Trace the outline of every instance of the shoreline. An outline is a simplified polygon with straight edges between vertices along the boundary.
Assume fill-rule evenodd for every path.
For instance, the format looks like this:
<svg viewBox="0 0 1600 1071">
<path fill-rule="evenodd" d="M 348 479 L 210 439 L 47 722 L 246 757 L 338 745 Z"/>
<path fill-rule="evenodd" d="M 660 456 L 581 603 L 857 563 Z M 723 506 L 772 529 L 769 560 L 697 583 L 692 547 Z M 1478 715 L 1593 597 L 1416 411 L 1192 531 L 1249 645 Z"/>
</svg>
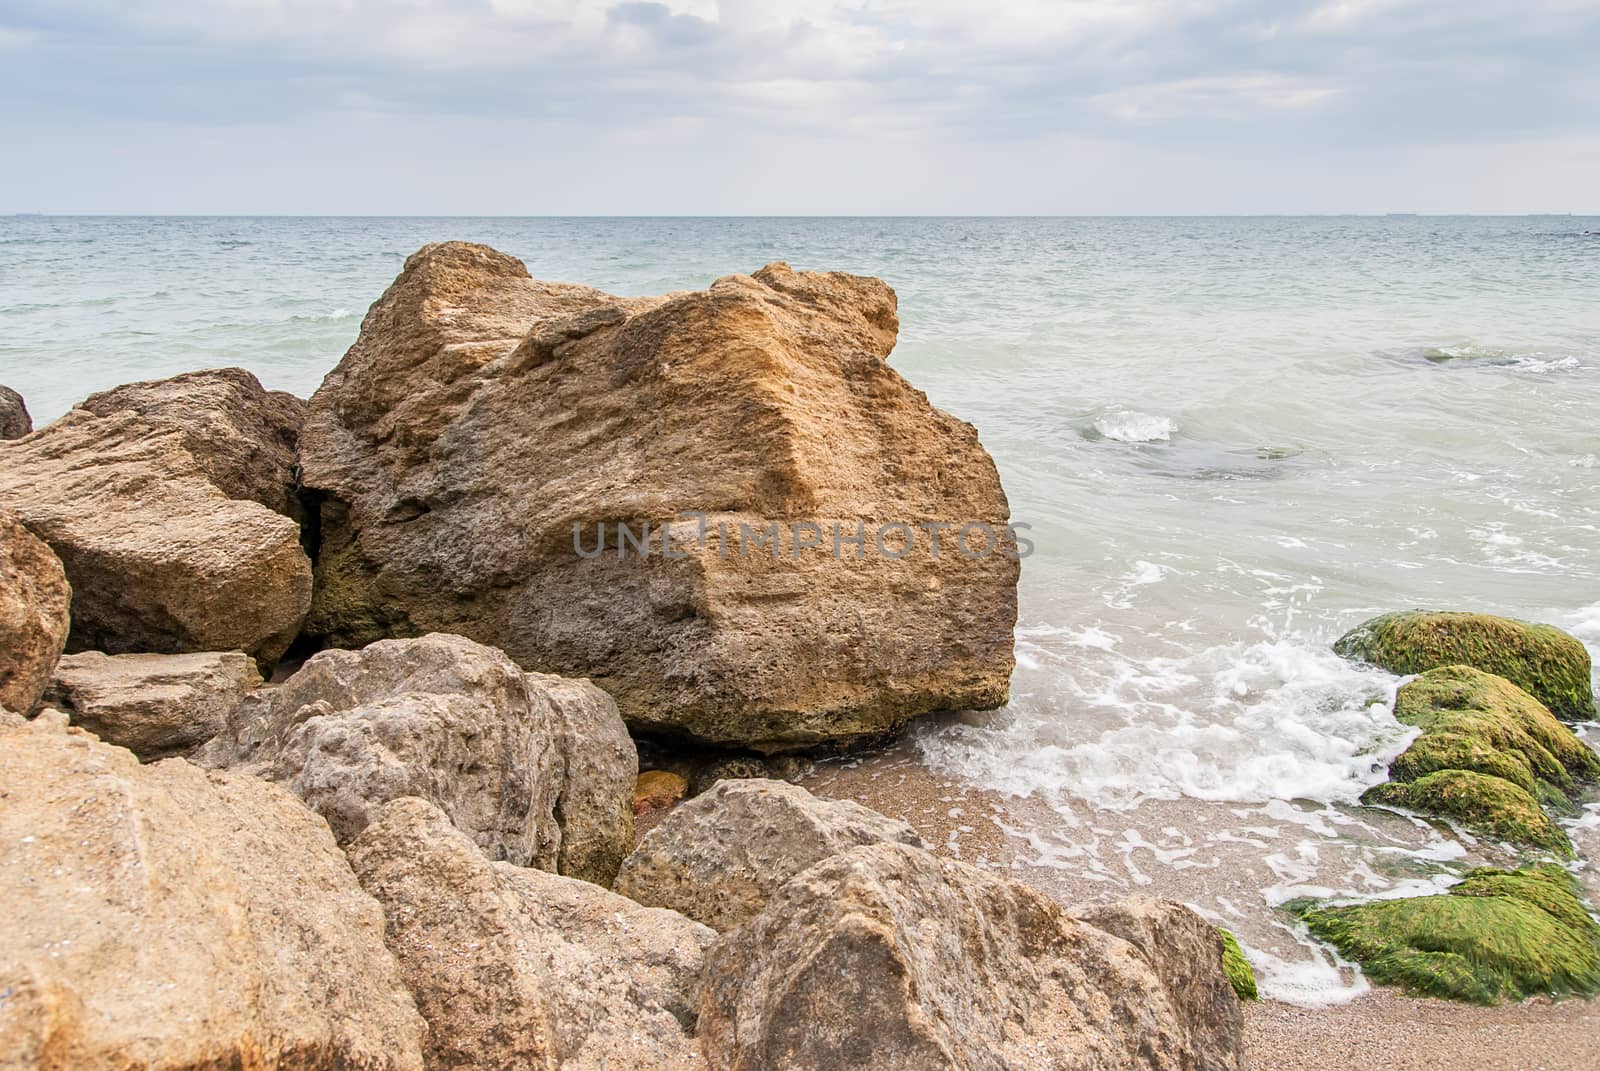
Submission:
<svg viewBox="0 0 1600 1071">
<path fill-rule="evenodd" d="M 1600 1065 L 1600 1000 L 1534 998 L 1520 1003 L 1487 1007 L 1406 995 L 1397 989 L 1376 986 L 1344 1002 L 1310 1006 L 1268 998 L 1246 1005 L 1246 1061 L 1254 1071 L 1502 1071 L 1586 1071 Z M 951 856 L 1044 889 L 1065 903 L 1081 902 L 1090 882 L 1064 883 L 1080 893 L 1063 897 L 1063 883 L 1021 859 L 1022 837 L 1004 832 L 1003 819 L 1027 808 L 1028 803 L 936 774 L 922 761 L 909 737 L 882 749 L 819 762 L 799 783 L 819 797 L 851 800 L 912 825 L 936 854 Z M 1157 877 L 1132 892 L 1184 901 L 1184 892 L 1168 879 Z M 1131 892 L 1120 885 L 1103 885 L 1100 899 L 1113 900 Z"/>
</svg>

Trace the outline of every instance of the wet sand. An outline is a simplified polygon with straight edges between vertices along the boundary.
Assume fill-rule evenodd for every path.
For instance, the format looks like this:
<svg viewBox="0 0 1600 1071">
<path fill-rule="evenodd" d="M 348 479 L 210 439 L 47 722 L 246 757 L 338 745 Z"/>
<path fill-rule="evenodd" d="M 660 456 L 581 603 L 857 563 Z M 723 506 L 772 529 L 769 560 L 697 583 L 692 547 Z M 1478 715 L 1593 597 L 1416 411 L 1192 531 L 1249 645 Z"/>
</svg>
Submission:
<svg viewBox="0 0 1600 1071">
<path fill-rule="evenodd" d="M 1389 989 L 1374 989 L 1347 1003 L 1309 1008 L 1268 1000 L 1246 1008 L 1247 1065 L 1257 1071 L 1405 1071 L 1416 1068 L 1449 1071 L 1594 1071 L 1600 1067 L 1600 1001 L 1532 1001 L 1493 1009 L 1408 997 Z M 1166 896 L 1192 903 L 1259 902 L 1259 875 L 1239 875 L 1228 867 L 1137 866 L 1130 852 L 1125 871 L 1037 864 L 1038 850 L 1025 831 L 1047 817 L 1032 801 L 1012 799 L 933 774 L 919 760 L 913 746 L 904 742 L 888 750 L 820 764 L 802 782 L 819 796 L 854 800 L 912 824 L 936 852 L 1007 873 L 1067 902 L 1135 895 Z M 1170 813 L 1140 816 L 1142 828 L 1205 819 L 1205 809 L 1174 801 L 1144 805 Z M 1255 917 L 1268 912 L 1258 906 L 1240 919 L 1218 918 L 1257 947 L 1270 943 L 1271 930 Z M 1121 813 L 1090 817 L 1115 829 Z"/>
</svg>

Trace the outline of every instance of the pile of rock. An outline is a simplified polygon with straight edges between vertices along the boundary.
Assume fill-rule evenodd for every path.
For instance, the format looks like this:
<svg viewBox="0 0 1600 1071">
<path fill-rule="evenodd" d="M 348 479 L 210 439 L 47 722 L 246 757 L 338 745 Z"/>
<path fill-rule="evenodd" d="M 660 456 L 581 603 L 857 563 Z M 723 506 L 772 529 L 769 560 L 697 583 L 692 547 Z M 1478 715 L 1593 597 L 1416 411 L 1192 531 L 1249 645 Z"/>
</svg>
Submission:
<svg viewBox="0 0 1600 1071">
<path fill-rule="evenodd" d="M 1242 1027 L 1218 932 L 1178 904 L 1133 902 L 1074 915 L 1030 888 L 933 854 L 905 824 L 766 778 L 798 764 L 783 751 L 871 739 L 929 711 L 1003 703 L 1009 678 L 1018 566 L 1004 493 L 973 429 L 938 411 L 884 363 L 897 329 L 894 294 L 878 280 L 769 267 L 692 294 L 633 300 L 531 279 L 519 263 L 484 247 L 448 243 L 414 255 L 309 407 L 235 368 L 99 393 L 38 432 L 6 391 L 0 398 L 0 900 L 0 1048 L 16 1067 L 489 1068 L 1239 1068 Z M 660 736 L 741 750 L 642 779 L 629 727 Z M 740 531 L 808 533 L 807 545 L 728 553 Z M 885 525 L 909 542 L 944 533 L 944 554 L 876 547 Z M 650 524 L 661 544 L 632 555 L 615 539 Z M 839 553 L 809 536 L 831 526 L 864 538 Z M 985 554 L 956 550 L 965 525 L 989 533 Z M 657 824 L 635 851 L 635 808 Z M 292 645 L 331 649 L 278 666 Z M 606 530 L 604 554 L 587 553 L 581 537 Z"/>
</svg>

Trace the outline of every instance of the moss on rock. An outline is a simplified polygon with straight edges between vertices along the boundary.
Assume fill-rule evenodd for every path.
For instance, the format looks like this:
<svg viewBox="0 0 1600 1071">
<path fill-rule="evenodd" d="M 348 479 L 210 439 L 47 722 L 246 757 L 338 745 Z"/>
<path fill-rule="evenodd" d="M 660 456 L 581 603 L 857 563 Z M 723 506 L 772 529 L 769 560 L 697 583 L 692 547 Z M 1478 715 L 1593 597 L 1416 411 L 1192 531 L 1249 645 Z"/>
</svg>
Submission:
<svg viewBox="0 0 1600 1071">
<path fill-rule="evenodd" d="M 1443 666 L 1465 665 L 1509 679 L 1545 704 L 1556 717 L 1566 721 L 1590 720 L 1597 717 L 1589 653 L 1577 639 L 1554 627 L 1483 614 L 1424 611 L 1418 610 L 1386 614 L 1368 621 L 1340 638 L 1333 647 L 1341 656 L 1366 661 L 1400 674 L 1420 673 Z"/>
<path fill-rule="evenodd" d="M 1462 665 L 1432 669 L 1402 687 L 1397 696 L 1394 716 L 1403 723 L 1421 728 L 1424 734 L 1390 766 L 1393 779 L 1411 781 L 1441 769 L 1470 770 L 1505 779 L 1538 796 L 1540 783 L 1552 792 L 1571 799 L 1577 797 L 1577 782 L 1600 779 L 1600 758 L 1538 700 L 1504 678 Z"/>
<path fill-rule="evenodd" d="M 1362 803 L 1402 808 L 1427 815 L 1448 818 L 1467 830 L 1489 838 L 1546 849 L 1568 859 L 1574 856 L 1573 849 L 1564 831 L 1540 808 L 1538 802 L 1524 789 L 1503 778 L 1467 770 L 1447 769 L 1428 774 L 1412 782 L 1393 781 L 1375 786 L 1362 795 Z"/>
<path fill-rule="evenodd" d="M 1561 867 L 1548 864 L 1517 871 L 1476 869 L 1446 894 L 1334 907 L 1307 902 L 1291 907 L 1312 932 L 1360 964 L 1373 983 L 1399 986 L 1416 993 L 1483 1004 L 1522 999 L 1536 994 L 1592 996 L 1600 992 L 1600 929 L 1578 901 L 1575 883 Z"/>
<path fill-rule="evenodd" d="M 1259 999 L 1258 991 L 1253 969 L 1244 954 L 1234 934 L 1225 928 L 1218 927 L 1223 946 L 1222 963 L 1224 971 L 1232 987 L 1239 999 L 1246 1001 L 1255 1001 Z"/>
</svg>

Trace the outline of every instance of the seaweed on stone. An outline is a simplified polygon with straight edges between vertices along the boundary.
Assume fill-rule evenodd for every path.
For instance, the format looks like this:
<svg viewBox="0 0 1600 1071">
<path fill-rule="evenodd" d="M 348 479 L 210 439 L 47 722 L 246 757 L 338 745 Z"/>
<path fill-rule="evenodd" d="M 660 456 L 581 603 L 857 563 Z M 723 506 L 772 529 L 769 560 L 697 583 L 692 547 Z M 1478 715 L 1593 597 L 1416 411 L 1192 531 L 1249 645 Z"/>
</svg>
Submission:
<svg viewBox="0 0 1600 1071">
<path fill-rule="evenodd" d="M 1305 902 L 1289 906 L 1313 934 L 1329 942 L 1361 966 L 1371 981 L 1431 996 L 1489 1005 L 1539 994 L 1592 996 L 1600 992 L 1600 929 L 1578 900 L 1576 884 L 1560 866 L 1546 864 L 1515 871 L 1486 868 L 1473 871 L 1445 894 L 1336 906 Z"/>
<path fill-rule="evenodd" d="M 1257 985 L 1253 969 L 1244 954 L 1234 934 L 1225 928 L 1217 927 L 1223 944 L 1222 963 L 1224 971 L 1232 987 L 1239 999 L 1246 1001 L 1255 1001 L 1259 999 Z"/>
<path fill-rule="evenodd" d="M 1386 614 L 1366 622 L 1337 640 L 1333 649 L 1343 657 L 1363 660 L 1400 674 L 1420 673 L 1443 666 L 1466 665 L 1506 678 L 1544 703 L 1556 717 L 1566 721 L 1590 720 L 1597 717 L 1589 653 L 1577 639 L 1552 626 L 1481 614 L 1415 610 Z"/>
<path fill-rule="evenodd" d="M 1566 834 L 1527 791 L 1508 780 L 1471 771 L 1450 769 L 1430 773 L 1413 782 L 1394 781 L 1375 786 L 1362 795 L 1362 803 L 1400 808 L 1452 820 L 1467 830 L 1489 838 L 1546 849 L 1565 858 L 1573 858 L 1573 848 Z"/>
</svg>

